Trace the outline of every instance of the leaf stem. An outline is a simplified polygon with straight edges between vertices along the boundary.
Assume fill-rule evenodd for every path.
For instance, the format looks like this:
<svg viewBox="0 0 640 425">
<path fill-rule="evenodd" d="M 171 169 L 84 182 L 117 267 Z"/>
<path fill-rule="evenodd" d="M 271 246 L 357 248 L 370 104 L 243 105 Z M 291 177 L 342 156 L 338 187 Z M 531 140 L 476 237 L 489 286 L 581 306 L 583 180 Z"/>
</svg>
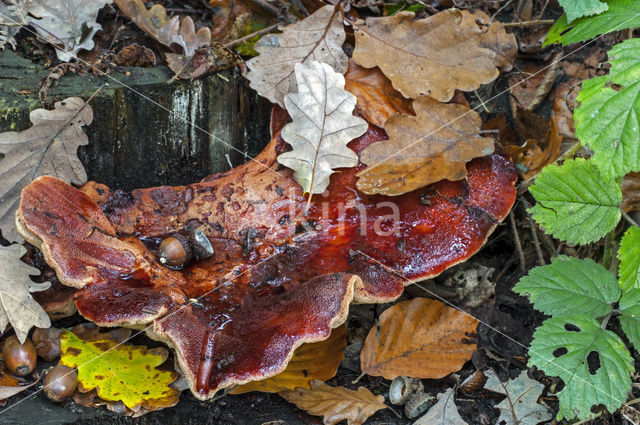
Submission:
<svg viewBox="0 0 640 425">
<path fill-rule="evenodd" d="M 279 24 L 274 24 L 272 25 L 267 27 L 260 30 L 256 31 L 241 38 L 232 41 L 223 45 L 225 46 L 223 47 L 230 48 L 238 44 L 240 44 L 256 36 L 258 36 L 269 32 L 277 28 Z"/>
<path fill-rule="evenodd" d="M 633 226 L 640 227 L 640 225 L 631 217 L 621 208 L 621 212 L 623 217 L 624 218 Z"/>
<path fill-rule="evenodd" d="M 605 317 L 601 325 L 601 329 L 604 330 L 605 330 L 611 317 L 613 316 L 613 311 L 610 311 Z"/>
</svg>

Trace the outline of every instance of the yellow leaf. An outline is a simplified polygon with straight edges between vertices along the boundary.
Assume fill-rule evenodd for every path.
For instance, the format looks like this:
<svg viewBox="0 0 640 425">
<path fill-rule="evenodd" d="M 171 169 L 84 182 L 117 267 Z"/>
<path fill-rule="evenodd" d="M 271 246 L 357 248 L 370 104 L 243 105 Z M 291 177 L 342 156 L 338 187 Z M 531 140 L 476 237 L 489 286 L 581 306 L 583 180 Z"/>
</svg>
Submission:
<svg viewBox="0 0 640 425">
<path fill-rule="evenodd" d="M 357 391 L 347 389 L 343 387 L 333 387 L 317 380 L 312 380 L 310 389 L 299 388 L 293 391 L 285 391 L 278 393 L 284 398 L 309 414 L 323 417 L 324 425 L 333 425 L 347 419 L 347 425 L 361 425 L 372 415 L 377 411 L 388 407 L 384 403 L 384 397 L 380 395 L 374 396 L 366 387 L 359 387 Z"/>
<path fill-rule="evenodd" d="M 179 392 L 168 386 L 179 376 L 176 372 L 155 369 L 167 359 L 168 354 L 165 349 L 149 349 L 143 346 L 120 345 L 106 336 L 102 339 L 89 342 L 81 339 L 71 332 L 65 330 L 60 337 L 62 354 L 59 364 L 78 369 L 79 389 L 84 392 L 96 389 L 99 397 L 108 401 L 121 401 L 129 408 L 134 410 L 141 406 L 153 410 L 158 408 L 172 406 L 177 403 Z"/>
<path fill-rule="evenodd" d="M 384 311 L 380 317 L 379 327 L 374 326 L 367 337 L 361 355 L 361 367 L 363 374 L 391 379 L 401 375 L 423 378 L 439 379 L 460 369 L 464 363 L 470 359 L 477 346 L 469 340 L 478 325 L 477 320 L 466 314 L 445 305 L 439 301 L 422 298 L 417 298 L 412 300 L 400 302 Z"/>
<path fill-rule="evenodd" d="M 344 350 L 346 346 L 346 325 L 333 329 L 329 339 L 320 342 L 303 344 L 294 353 L 285 370 L 278 375 L 264 380 L 251 382 L 235 388 L 230 394 L 240 394 L 253 391 L 268 392 L 272 393 L 287 390 L 293 390 L 299 387 L 304 388 L 310 388 L 310 383 L 314 378 L 323 381 L 334 377 L 338 367 L 344 356 Z"/>
</svg>

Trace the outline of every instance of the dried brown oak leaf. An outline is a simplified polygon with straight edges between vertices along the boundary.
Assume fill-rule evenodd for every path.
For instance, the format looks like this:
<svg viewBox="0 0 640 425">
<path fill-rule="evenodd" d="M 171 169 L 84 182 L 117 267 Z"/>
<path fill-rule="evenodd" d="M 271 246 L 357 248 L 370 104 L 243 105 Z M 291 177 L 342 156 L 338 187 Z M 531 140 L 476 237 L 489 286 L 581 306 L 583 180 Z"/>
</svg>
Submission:
<svg viewBox="0 0 640 425">
<path fill-rule="evenodd" d="M 366 68 L 379 67 L 392 83 L 405 97 L 414 98 L 425 94 L 443 102 L 450 100 L 454 94 L 455 89 L 466 91 L 475 90 L 482 84 L 489 83 L 499 75 L 497 67 L 506 68 L 515 55 L 515 36 L 505 33 L 503 28 L 487 29 L 485 24 L 490 21 L 488 16 L 482 12 L 472 13 L 455 9 L 449 9 L 416 21 L 412 12 L 400 12 L 390 17 L 368 18 L 365 24 L 355 24 L 354 29 L 356 40 L 353 61 Z M 492 48 L 509 46 L 497 53 Z"/>
<path fill-rule="evenodd" d="M 474 158 L 491 154 L 494 150 L 493 138 L 479 136 L 481 121 L 480 115 L 463 105 L 440 103 L 425 95 L 413 101 L 413 107 L 417 116 L 395 115 L 388 119 L 384 127 L 390 139 L 372 144 L 361 152 L 360 161 L 369 167 L 359 172 L 358 189 L 366 194 L 400 195 L 445 179 L 454 181 L 463 179 L 466 175 L 466 163 Z"/>
<path fill-rule="evenodd" d="M 290 93 L 285 98 L 285 105 L 294 122 L 286 125 L 282 131 L 282 137 L 293 149 L 278 156 L 278 162 L 294 170 L 294 177 L 306 193 L 313 194 L 321 193 L 328 187 L 330 177 L 335 168 L 355 167 L 358 163 L 358 155 L 347 147 L 347 143 L 365 133 L 369 126 L 364 119 L 352 115 L 357 100 L 354 95 L 344 90 L 345 80 L 341 74 L 334 71 L 328 64 L 312 61 L 306 66 L 299 63 L 295 65 L 298 93 Z"/>
<path fill-rule="evenodd" d="M 284 98 L 286 94 L 296 92 L 295 64 L 299 63 L 306 64 L 311 61 L 315 61 L 327 63 L 337 72 L 344 74 L 347 69 L 348 56 L 341 49 L 346 37 L 343 24 L 343 13 L 339 6 L 328 5 L 319 9 L 314 13 L 300 22 L 281 28 L 282 34 L 268 34 L 261 38 L 255 45 L 255 49 L 260 55 L 246 62 L 249 72 L 245 75 L 250 81 L 250 86 L 261 95 L 267 98 L 272 102 L 284 107 Z"/>
<path fill-rule="evenodd" d="M 388 408 L 384 403 L 384 397 L 380 395 L 375 396 L 366 387 L 359 387 L 357 391 L 352 390 L 342 387 L 333 387 L 315 379 L 311 384 L 311 389 L 305 389 L 299 388 L 293 391 L 285 391 L 278 393 L 284 398 L 309 414 L 323 417 L 323 424 L 328 425 L 334 425 L 346 419 L 348 425 L 361 425 L 378 410 Z"/>
<path fill-rule="evenodd" d="M 33 327 L 47 328 L 51 326 L 49 317 L 39 304 L 31 297 L 30 292 L 42 291 L 50 287 L 50 282 L 38 283 L 33 282 L 28 275 L 39 275 L 39 270 L 24 263 L 20 259 L 26 252 L 25 248 L 18 244 L 14 244 L 7 247 L 0 246 L 0 332 L 4 332 L 8 324 L 11 324 L 20 342 L 25 343 L 29 330 Z"/>
<path fill-rule="evenodd" d="M 181 19 L 179 15 L 168 19 L 165 8 L 161 5 L 156 4 L 147 10 L 142 0 L 113 0 L 124 14 L 128 17 L 139 27 L 153 37 L 156 41 L 170 48 L 175 44 L 182 47 L 184 55 L 190 57 L 201 47 L 209 45 L 211 41 L 211 34 L 208 28 L 200 28 L 196 33 L 193 20 L 188 16 Z"/>
<path fill-rule="evenodd" d="M 56 103 L 53 110 L 35 109 L 30 114 L 30 119 L 33 124 L 31 128 L 18 132 L 8 132 L 0 133 L 0 154 L 5 155 L 0 161 L 0 227 L 3 237 L 10 241 L 17 241 L 21 238 L 15 228 L 14 215 L 19 203 L 21 189 L 41 175 L 52 175 L 70 183 L 79 184 L 85 183 L 87 178 L 85 170 L 76 153 L 79 146 L 88 144 L 88 139 L 81 127 L 92 123 L 93 113 L 91 107 L 78 97 L 72 97 Z"/>
<path fill-rule="evenodd" d="M 253 391 L 268 392 L 272 393 L 300 388 L 310 388 L 310 384 L 313 379 L 324 381 L 334 377 L 341 362 L 344 357 L 344 351 L 346 347 L 346 324 L 332 330 L 329 338 L 321 342 L 303 344 L 295 351 L 284 372 L 278 375 L 264 380 L 251 382 L 234 388 L 230 394 L 240 394 Z"/>
<path fill-rule="evenodd" d="M 411 300 L 401 302 L 387 309 L 380 315 L 379 326 L 373 326 L 366 339 L 360 356 L 362 373 L 372 376 L 381 376 L 387 379 L 393 379 L 398 376 L 410 376 L 420 378 L 438 379 L 458 370 L 470 359 L 477 346 L 470 340 L 476 329 L 478 321 L 472 317 L 439 301 L 423 298 L 416 298 Z"/>
<path fill-rule="evenodd" d="M 414 112 L 410 100 L 405 98 L 398 91 L 393 88 L 389 79 L 376 67 L 368 69 L 360 66 L 350 59 L 347 73 L 345 75 L 345 89 L 349 91 L 355 95 L 357 99 L 356 111 L 372 124 L 382 127 L 388 118 L 397 113 L 401 113 L 413 116 Z"/>
</svg>

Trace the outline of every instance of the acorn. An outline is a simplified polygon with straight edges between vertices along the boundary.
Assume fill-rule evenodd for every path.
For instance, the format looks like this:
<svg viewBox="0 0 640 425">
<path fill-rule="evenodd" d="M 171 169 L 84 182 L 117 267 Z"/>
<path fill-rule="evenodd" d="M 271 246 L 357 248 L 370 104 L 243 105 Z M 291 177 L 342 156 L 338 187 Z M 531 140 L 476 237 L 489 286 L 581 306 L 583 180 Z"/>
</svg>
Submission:
<svg viewBox="0 0 640 425">
<path fill-rule="evenodd" d="M 409 399 L 404 406 L 405 414 L 410 420 L 419 416 L 427 410 L 433 403 L 434 397 L 429 394 L 422 392 L 415 392 Z"/>
<path fill-rule="evenodd" d="M 422 383 L 419 379 L 411 378 L 404 376 L 399 376 L 394 378 L 389 389 L 389 399 L 392 404 L 399 405 L 404 405 L 415 392 L 424 392 L 424 387 Z"/>
<path fill-rule="evenodd" d="M 2 352 L 5 364 L 8 370 L 13 374 L 20 377 L 24 377 L 32 373 L 35 368 L 37 360 L 37 355 L 35 347 L 33 343 L 30 339 L 26 339 L 25 343 L 21 344 L 16 336 L 11 336 L 5 340 Z"/>
<path fill-rule="evenodd" d="M 212 256 L 214 252 L 212 245 L 206 235 L 200 229 L 194 229 L 186 236 L 182 233 L 177 232 L 164 239 L 159 247 L 158 253 L 159 261 L 164 265 L 174 268 L 181 268 L 187 265 L 193 259 L 204 259 Z"/>
<path fill-rule="evenodd" d="M 60 402 L 73 394 L 77 386 L 78 382 L 77 372 L 69 367 L 64 365 L 57 365 L 50 370 L 43 381 L 44 391 L 47 397 L 54 402 Z"/>
</svg>

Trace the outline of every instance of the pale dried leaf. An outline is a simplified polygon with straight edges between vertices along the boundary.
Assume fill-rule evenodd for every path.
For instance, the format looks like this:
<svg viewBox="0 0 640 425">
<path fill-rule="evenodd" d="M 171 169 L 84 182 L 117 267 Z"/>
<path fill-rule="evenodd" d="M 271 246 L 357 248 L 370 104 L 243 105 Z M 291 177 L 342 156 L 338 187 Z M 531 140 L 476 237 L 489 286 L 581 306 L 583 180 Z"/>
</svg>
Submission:
<svg viewBox="0 0 640 425">
<path fill-rule="evenodd" d="M 112 3 L 112 0 L 59 0 L 55 1 L 45 0 L 30 0 L 28 7 L 29 13 L 40 19 L 34 19 L 32 23 L 39 35 L 56 48 L 57 57 L 62 61 L 67 62 L 71 60 L 79 50 L 92 50 L 94 46 L 93 37 L 97 31 L 103 28 L 96 21 L 99 10 L 106 5 Z"/>
<path fill-rule="evenodd" d="M 354 95 L 344 90 L 345 80 L 343 75 L 334 71 L 329 64 L 312 61 L 308 66 L 298 63 L 295 67 L 298 90 L 298 94 L 288 94 L 285 98 L 285 105 L 293 121 L 284 127 L 281 134 L 283 139 L 294 149 L 278 156 L 278 162 L 294 170 L 294 178 L 303 188 L 305 193 L 315 194 L 324 192 L 329 183 L 329 179 L 335 168 L 352 167 L 358 164 L 358 155 L 347 147 L 347 143 L 365 133 L 368 127 L 367 121 L 352 115 L 357 100 Z"/>
<path fill-rule="evenodd" d="M 378 66 L 392 82 L 394 87 L 406 97 L 414 98 L 426 94 L 444 103 L 453 97 L 455 89 L 471 91 L 493 80 L 500 74 L 496 66 L 505 67 L 508 54 L 501 52 L 500 57 L 486 46 L 494 45 L 497 39 L 497 31 L 488 31 L 477 23 L 479 16 L 455 9 L 449 9 L 423 19 L 414 20 L 414 13 L 403 11 L 389 17 L 368 18 L 365 25 L 356 25 L 354 29 L 356 42 L 353 58 L 356 63 L 367 68 Z"/>
<path fill-rule="evenodd" d="M 251 82 L 250 86 L 261 95 L 267 98 L 272 102 L 284 107 L 284 98 L 286 94 L 296 92 L 295 65 L 299 63 L 307 64 L 311 61 L 315 61 L 327 63 L 336 71 L 342 74 L 346 73 L 348 58 L 341 48 L 346 36 L 343 24 L 343 14 L 338 6 L 327 5 L 319 9 L 314 13 L 300 22 L 281 28 L 282 34 L 268 34 L 261 38 L 255 45 L 255 49 L 260 55 L 246 62 L 248 70 L 247 77 Z"/>
<path fill-rule="evenodd" d="M 455 393 L 453 389 L 451 388 L 440 394 L 438 394 L 438 402 L 432 406 L 427 413 L 416 421 L 413 425 L 468 425 L 459 414 L 454 398 Z"/>
<path fill-rule="evenodd" d="M 346 419 L 348 425 L 362 425 L 372 415 L 377 411 L 387 407 L 384 403 L 384 397 L 380 395 L 374 396 L 366 387 L 359 387 L 357 391 L 347 389 L 343 387 L 333 387 L 315 379 L 311 384 L 311 389 L 299 388 L 293 391 L 285 391 L 278 393 L 284 398 L 309 414 L 323 417 L 323 424 L 328 425 L 334 425 Z"/>
<path fill-rule="evenodd" d="M 31 128 L 18 132 L 8 132 L 0 133 L 0 153 L 5 156 L 0 161 L 0 228 L 4 237 L 11 241 L 21 240 L 14 223 L 14 212 L 18 208 L 21 190 L 34 179 L 43 175 L 52 175 L 71 183 L 82 184 L 86 182 L 87 176 L 82 164 L 76 155 L 79 146 L 88 144 L 88 138 L 80 127 L 90 124 L 93 118 L 92 108 L 79 98 L 73 97 L 56 103 L 53 110 L 37 109 L 30 112 L 30 119 L 33 124 Z"/>
<path fill-rule="evenodd" d="M 139 27 L 150 35 L 160 43 L 168 47 L 176 44 L 182 47 L 184 56 L 191 57 L 201 47 L 209 46 L 211 39 L 211 31 L 207 28 L 201 28 L 196 32 L 193 20 L 188 16 L 181 19 L 180 16 L 175 16 L 168 20 L 167 19 L 166 9 L 161 5 L 156 4 L 147 10 L 144 4 L 141 0 L 114 0 L 116 4 L 124 14 L 128 17 Z"/>
<path fill-rule="evenodd" d="M 20 342 L 24 343 L 28 335 L 29 330 L 34 326 L 42 328 L 47 328 L 51 326 L 49 317 L 39 304 L 33 299 L 29 292 L 43 291 L 50 287 L 50 282 L 36 283 L 31 280 L 29 275 L 40 275 L 39 270 L 22 262 L 20 258 L 26 253 L 26 249 L 18 243 L 7 247 L 0 246 L 0 331 L 4 331 L 10 322 Z"/>
<path fill-rule="evenodd" d="M 27 385 L 25 385 L 19 381 L 19 380 L 8 374 L 0 371 L 0 402 L 3 402 L 7 399 L 22 392 L 23 391 L 33 386 L 40 381 L 38 380 Z"/>
<path fill-rule="evenodd" d="M 536 425 L 541 422 L 545 422 L 551 419 L 552 415 L 547 407 L 537 403 L 538 399 L 545 387 L 542 383 L 529 378 L 526 371 L 522 371 L 517 378 L 510 380 L 505 383 L 501 382 L 493 370 L 489 370 L 484 374 L 488 378 L 484 388 L 507 396 L 505 400 L 494 406 L 502 412 L 497 422 L 507 425 Z"/>
<path fill-rule="evenodd" d="M 0 49 L 4 49 L 8 42 L 14 50 L 16 47 L 16 41 L 14 37 L 22 27 L 28 25 L 32 19 L 29 15 L 24 0 L 8 0 L 4 1 L 0 1 Z"/>
<path fill-rule="evenodd" d="M 479 136 L 481 121 L 480 116 L 465 105 L 440 103 L 429 97 L 423 95 L 412 103 L 417 116 L 396 115 L 389 118 L 384 127 L 389 137 L 387 141 L 372 143 L 361 152 L 360 161 L 369 167 L 360 172 L 357 186 L 360 191 L 369 194 L 400 195 L 444 179 L 454 181 L 466 178 L 466 163 L 474 158 L 491 154 L 495 148 L 492 138 Z"/>
</svg>

